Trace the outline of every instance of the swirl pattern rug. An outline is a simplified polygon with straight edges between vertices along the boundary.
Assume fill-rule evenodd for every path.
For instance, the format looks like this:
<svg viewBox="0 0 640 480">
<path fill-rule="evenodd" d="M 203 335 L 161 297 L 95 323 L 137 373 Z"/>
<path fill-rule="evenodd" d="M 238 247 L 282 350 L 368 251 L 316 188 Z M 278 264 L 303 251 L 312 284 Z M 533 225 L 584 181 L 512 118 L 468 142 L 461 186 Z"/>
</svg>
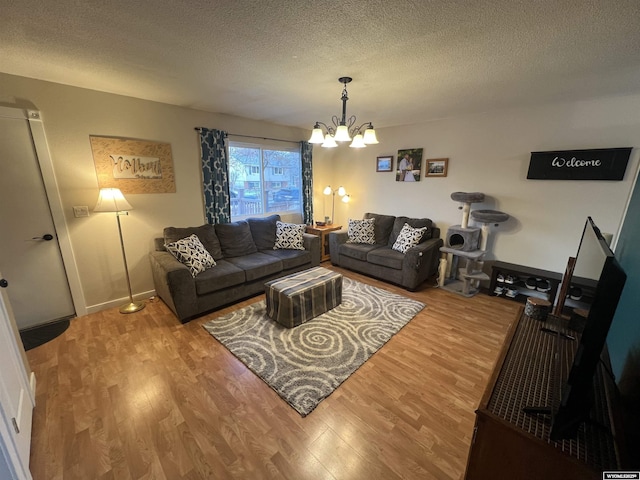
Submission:
<svg viewBox="0 0 640 480">
<path fill-rule="evenodd" d="M 203 327 L 274 390 L 303 417 L 307 415 L 417 314 L 425 307 L 423 303 L 344 277 L 342 303 L 337 307 L 295 328 L 286 328 L 270 319 L 266 314 L 265 300 L 204 323 Z"/>
</svg>

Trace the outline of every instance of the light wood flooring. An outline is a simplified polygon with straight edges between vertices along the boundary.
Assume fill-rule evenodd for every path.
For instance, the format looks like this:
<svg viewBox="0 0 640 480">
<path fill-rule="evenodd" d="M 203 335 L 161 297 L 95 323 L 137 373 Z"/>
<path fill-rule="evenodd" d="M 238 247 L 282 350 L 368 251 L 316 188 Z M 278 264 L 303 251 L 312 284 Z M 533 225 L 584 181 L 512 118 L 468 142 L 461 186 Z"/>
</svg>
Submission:
<svg viewBox="0 0 640 480">
<path fill-rule="evenodd" d="M 125 316 L 112 309 L 75 319 L 61 336 L 26 353 L 37 380 L 30 467 L 35 480 L 78 479 L 338 479 L 347 480 L 438 479 L 463 479 L 474 423 L 474 415 L 510 325 L 515 319 L 519 306 L 516 302 L 481 294 L 468 299 L 434 287 L 429 281 L 417 292 L 411 292 L 327 264 L 323 264 L 349 277 L 423 301 L 428 306 L 304 419 L 201 327 L 204 322 L 265 297 L 259 296 L 181 325 L 159 298 L 148 302 L 145 310 Z"/>
</svg>

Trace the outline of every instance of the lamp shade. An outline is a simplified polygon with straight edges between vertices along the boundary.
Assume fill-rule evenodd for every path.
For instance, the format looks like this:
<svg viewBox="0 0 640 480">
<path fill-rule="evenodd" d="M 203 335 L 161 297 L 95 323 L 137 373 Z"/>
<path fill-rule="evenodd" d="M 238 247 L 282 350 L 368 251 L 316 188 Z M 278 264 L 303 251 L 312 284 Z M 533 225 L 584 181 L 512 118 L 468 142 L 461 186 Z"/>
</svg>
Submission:
<svg viewBox="0 0 640 480">
<path fill-rule="evenodd" d="M 365 145 L 363 138 L 363 135 L 358 133 L 353 137 L 353 141 L 350 145 L 351 148 L 362 148 L 366 147 L 366 143 Z"/>
<path fill-rule="evenodd" d="M 342 197 L 343 196 L 346 194 L 346 191 L 344 187 L 342 186 L 340 186 L 337 191 L 338 195 Z"/>
<path fill-rule="evenodd" d="M 327 148 L 334 148 L 338 146 L 334 138 L 334 137 L 327 133 L 321 146 Z"/>
<path fill-rule="evenodd" d="M 372 128 L 367 128 L 364 133 L 363 142 L 366 144 L 377 144 L 379 143 L 377 139 L 375 130 Z"/>
<path fill-rule="evenodd" d="M 341 201 L 344 203 L 349 203 L 350 199 L 350 195 L 345 195 L 343 196 Z"/>
<path fill-rule="evenodd" d="M 324 195 L 330 195 L 332 193 L 332 189 L 331 186 L 327 186 L 323 191 Z"/>
<path fill-rule="evenodd" d="M 102 188 L 100 191 L 98 200 L 95 208 L 94 209 L 95 212 L 116 212 L 133 210 L 133 208 L 127 201 L 119 188 Z"/>
<path fill-rule="evenodd" d="M 336 130 L 335 137 L 335 142 L 351 141 L 351 136 L 350 138 L 348 127 L 345 125 L 339 125 Z"/>
<path fill-rule="evenodd" d="M 316 144 L 322 144 L 324 141 L 324 135 L 322 129 L 318 127 L 312 130 L 312 134 L 309 140 L 309 143 Z"/>
</svg>

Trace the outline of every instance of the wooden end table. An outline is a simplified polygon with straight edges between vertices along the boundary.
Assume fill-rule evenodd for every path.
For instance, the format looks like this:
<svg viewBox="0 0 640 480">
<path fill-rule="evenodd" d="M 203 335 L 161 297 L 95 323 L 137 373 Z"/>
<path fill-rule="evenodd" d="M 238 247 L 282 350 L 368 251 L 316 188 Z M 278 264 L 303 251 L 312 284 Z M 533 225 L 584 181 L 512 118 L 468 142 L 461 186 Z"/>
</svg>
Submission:
<svg viewBox="0 0 640 480">
<path fill-rule="evenodd" d="M 329 244 L 329 239 L 328 234 L 333 231 L 341 230 L 343 226 L 339 225 L 328 225 L 324 226 L 306 226 L 306 232 L 310 234 L 316 235 L 320 237 L 321 245 L 321 262 L 328 261 L 330 257 Z"/>
</svg>

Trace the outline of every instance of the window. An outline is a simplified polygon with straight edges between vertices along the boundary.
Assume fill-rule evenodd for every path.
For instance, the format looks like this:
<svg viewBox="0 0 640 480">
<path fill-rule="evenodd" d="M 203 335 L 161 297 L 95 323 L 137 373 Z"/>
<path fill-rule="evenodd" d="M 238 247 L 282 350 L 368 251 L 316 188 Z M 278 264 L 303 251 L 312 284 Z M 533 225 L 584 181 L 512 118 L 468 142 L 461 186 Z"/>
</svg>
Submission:
<svg viewBox="0 0 640 480">
<path fill-rule="evenodd" d="M 295 215 L 302 216 L 302 180 L 300 152 L 297 147 L 286 149 L 260 145 L 234 142 L 229 143 L 229 176 L 231 196 L 231 216 L 233 221 L 252 216 L 265 216 L 277 213 L 284 215 Z"/>
</svg>

